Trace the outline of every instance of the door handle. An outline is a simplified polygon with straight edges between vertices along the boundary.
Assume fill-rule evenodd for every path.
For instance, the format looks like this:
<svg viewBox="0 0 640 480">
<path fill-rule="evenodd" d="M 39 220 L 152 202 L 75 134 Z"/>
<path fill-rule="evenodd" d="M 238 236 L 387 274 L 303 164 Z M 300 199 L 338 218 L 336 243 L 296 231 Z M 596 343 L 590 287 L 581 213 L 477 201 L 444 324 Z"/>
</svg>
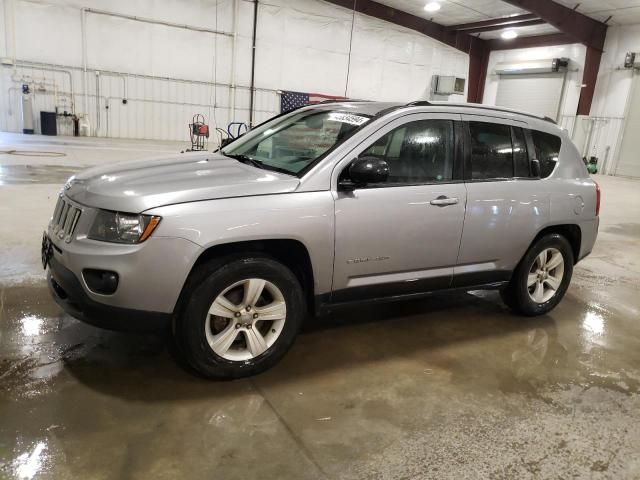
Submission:
<svg viewBox="0 0 640 480">
<path fill-rule="evenodd" d="M 437 197 L 437 198 L 430 201 L 430 205 L 441 206 L 439 207 L 457 204 L 459 200 L 455 197 L 448 197 L 444 195 L 442 195 Z"/>
</svg>

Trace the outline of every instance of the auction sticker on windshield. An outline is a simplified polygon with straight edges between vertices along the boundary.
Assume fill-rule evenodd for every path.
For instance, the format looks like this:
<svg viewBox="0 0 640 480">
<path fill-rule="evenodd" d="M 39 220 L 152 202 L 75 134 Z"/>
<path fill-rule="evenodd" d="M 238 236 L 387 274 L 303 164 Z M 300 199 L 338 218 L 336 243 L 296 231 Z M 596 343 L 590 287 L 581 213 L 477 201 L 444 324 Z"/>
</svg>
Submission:
<svg viewBox="0 0 640 480">
<path fill-rule="evenodd" d="M 331 112 L 329 116 L 329 120 L 337 122 L 346 123 L 353 125 L 359 126 L 367 122 L 369 119 L 368 117 L 347 113 L 335 112 Z"/>
</svg>

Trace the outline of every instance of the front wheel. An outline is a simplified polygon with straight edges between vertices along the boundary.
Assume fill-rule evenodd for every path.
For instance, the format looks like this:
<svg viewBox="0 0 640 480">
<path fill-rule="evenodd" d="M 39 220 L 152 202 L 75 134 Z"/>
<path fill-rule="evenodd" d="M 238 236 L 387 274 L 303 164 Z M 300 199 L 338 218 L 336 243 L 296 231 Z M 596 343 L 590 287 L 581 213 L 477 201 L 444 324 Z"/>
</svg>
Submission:
<svg viewBox="0 0 640 480">
<path fill-rule="evenodd" d="M 508 286 L 500 294 L 507 305 L 518 313 L 529 316 L 541 315 L 550 311 L 560 302 L 567 290 L 571 279 L 574 262 L 573 250 L 566 238 L 558 234 L 548 234 L 541 238 L 533 244 L 516 269 Z"/>
<path fill-rule="evenodd" d="M 177 320 L 174 334 L 184 356 L 190 365 L 201 374 L 209 378 L 230 379 L 252 375 L 265 370 L 275 364 L 286 352 L 294 341 L 306 310 L 301 286 L 295 276 L 287 267 L 268 257 L 247 256 L 243 258 L 220 259 L 200 268 L 205 270 L 198 273 L 199 283 L 193 286 L 193 291 L 186 307 Z"/>
</svg>

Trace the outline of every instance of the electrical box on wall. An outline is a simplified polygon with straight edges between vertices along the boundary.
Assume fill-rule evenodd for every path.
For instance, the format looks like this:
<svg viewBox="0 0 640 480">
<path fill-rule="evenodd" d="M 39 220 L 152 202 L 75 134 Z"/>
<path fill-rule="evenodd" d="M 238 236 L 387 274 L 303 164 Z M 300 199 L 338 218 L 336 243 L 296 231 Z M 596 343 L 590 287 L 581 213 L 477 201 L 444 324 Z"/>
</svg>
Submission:
<svg viewBox="0 0 640 480">
<path fill-rule="evenodd" d="M 464 95 L 466 79 L 453 76 L 446 76 L 434 75 L 432 78 L 432 92 L 436 95 L 451 95 L 455 94 L 460 95 Z"/>
<path fill-rule="evenodd" d="M 629 69 L 635 68 L 636 69 L 640 69 L 640 52 L 628 52 L 625 57 L 624 68 Z"/>
</svg>

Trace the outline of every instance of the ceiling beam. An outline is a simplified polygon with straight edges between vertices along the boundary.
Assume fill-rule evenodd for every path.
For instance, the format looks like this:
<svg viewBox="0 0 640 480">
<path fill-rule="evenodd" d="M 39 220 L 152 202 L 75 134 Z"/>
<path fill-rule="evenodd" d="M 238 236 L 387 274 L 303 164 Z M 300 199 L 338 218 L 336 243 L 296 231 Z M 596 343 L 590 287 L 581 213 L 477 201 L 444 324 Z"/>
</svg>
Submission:
<svg viewBox="0 0 640 480">
<path fill-rule="evenodd" d="M 524 21 L 535 20 L 540 18 L 533 14 L 524 14 L 508 17 L 503 17 L 494 19 L 447 26 L 445 28 L 448 30 L 467 30 L 485 27 L 501 26 L 505 26 L 519 23 Z"/>
<path fill-rule="evenodd" d="M 547 24 L 547 22 L 541 19 L 535 19 L 537 20 L 532 20 L 520 22 L 513 24 L 501 25 L 497 25 L 482 27 L 478 27 L 464 30 L 464 33 L 470 34 L 475 33 L 487 32 L 515 28 L 538 25 Z"/>
<path fill-rule="evenodd" d="M 557 3 L 551 0 L 503 0 L 505 2 L 523 9 L 539 17 L 574 39 L 575 43 L 581 43 L 587 46 L 601 51 L 603 50 L 607 27 L 606 25 L 572 9 Z"/>
<path fill-rule="evenodd" d="M 482 39 L 479 43 L 477 38 L 462 32 L 451 31 L 442 25 L 383 4 L 377 2 L 373 0 L 324 0 L 324 1 L 370 16 L 417 31 L 434 39 L 450 46 L 465 53 L 469 53 L 473 44 L 476 51 L 484 47 L 484 42 Z"/>
<path fill-rule="evenodd" d="M 495 39 L 486 40 L 488 48 L 491 50 L 503 50 L 550 46 L 577 43 L 571 36 L 564 33 L 557 33 L 552 34 L 526 37 L 520 37 L 511 40 Z"/>
</svg>

